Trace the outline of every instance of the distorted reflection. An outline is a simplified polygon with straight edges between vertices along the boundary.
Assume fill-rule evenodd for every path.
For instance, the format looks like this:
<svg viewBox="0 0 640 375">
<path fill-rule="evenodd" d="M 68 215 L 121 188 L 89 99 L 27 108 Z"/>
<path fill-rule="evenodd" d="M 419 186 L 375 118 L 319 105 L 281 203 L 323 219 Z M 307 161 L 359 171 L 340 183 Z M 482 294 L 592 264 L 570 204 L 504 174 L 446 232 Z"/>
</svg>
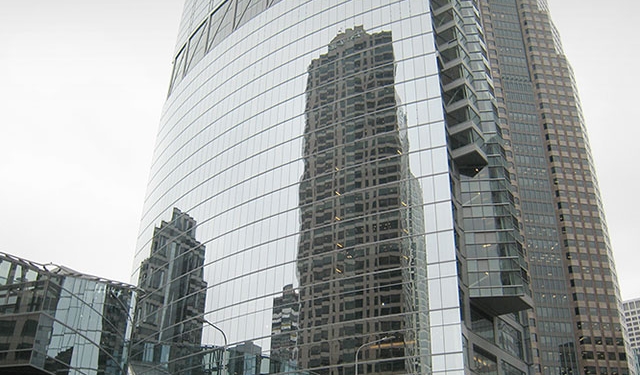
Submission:
<svg viewBox="0 0 640 375">
<path fill-rule="evenodd" d="M 369 34 L 360 26 L 337 35 L 329 45 L 327 53 L 312 61 L 308 70 L 304 156 L 305 167 L 299 191 L 300 199 L 301 231 L 297 264 L 299 280 L 299 319 L 295 344 L 289 339 L 289 355 L 283 355 L 284 340 L 278 340 L 273 352 L 297 363 L 298 368 L 318 374 L 354 374 L 357 361 L 359 374 L 427 373 L 428 359 L 426 261 L 421 187 L 409 169 L 405 119 L 394 86 L 394 55 L 391 31 Z M 357 348 L 384 337 L 394 337 L 379 344 L 363 347 L 356 359 Z"/>
<path fill-rule="evenodd" d="M 298 291 L 290 284 L 284 287 L 282 295 L 275 298 L 273 302 L 272 327 L 270 369 L 270 373 L 280 373 L 287 372 L 297 369 L 297 350 L 296 345 L 297 341 L 300 307 Z"/>
<path fill-rule="evenodd" d="M 203 277 L 203 267 L 205 256 L 205 247 L 195 239 L 196 220 L 174 207 L 170 222 L 163 222 L 154 231 L 151 253 L 141 264 L 138 285 L 141 291 L 136 304 L 136 324 L 132 339 L 130 366 L 135 374 L 149 374 L 162 373 L 194 375 L 205 373 L 205 361 L 211 357 L 211 353 L 220 349 L 216 347 L 202 346 L 203 318 L 207 285 Z"/>
</svg>

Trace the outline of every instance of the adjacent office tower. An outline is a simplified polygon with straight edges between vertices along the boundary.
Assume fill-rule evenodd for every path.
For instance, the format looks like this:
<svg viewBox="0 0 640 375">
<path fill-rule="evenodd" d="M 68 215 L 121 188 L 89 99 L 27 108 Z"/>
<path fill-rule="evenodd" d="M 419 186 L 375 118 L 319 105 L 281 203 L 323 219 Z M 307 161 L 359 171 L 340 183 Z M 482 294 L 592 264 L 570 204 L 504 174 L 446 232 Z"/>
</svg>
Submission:
<svg viewBox="0 0 640 375">
<path fill-rule="evenodd" d="M 142 220 L 133 278 L 155 276 L 146 267 L 156 227 L 171 217 L 175 206 L 197 219 L 198 243 L 184 247 L 185 254 L 207 247 L 204 259 L 186 272 L 201 275 L 206 286 L 201 347 L 244 348 L 227 351 L 221 371 L 347 375 L 371 373 L 398 374 L 627 374 L 615 275 L 583 124 L 569 71 L 555 40 L 543 2 L 520 0 L 302 0 L 187 0 L 179 33 L 172 76 L 160 126 Z M 295 335 L 277 333 L 285 294 L 297 318 Z M 181 275 L 170 274 L 158 288 L 166 288 Z M 241 366 L 248 353 L 261 364 Z M 191 230 L 178 227 L 176 236 Z M 161 333 L 174 328 L 158 326 Z"/>
<path fill-rule="evenodd" d="M 627 331 L 629 339 L 629 343 L 635 357 L 637 369 L 640 369 L 640 299 L 636 299 L 632 300 L 624 301 L 623 306 L 625 318 L 626 331 Z"/>
<path fill-rule="evenodd" d="M 563 53 L 557 32 L 550 20 L 545 0 L 487 0 L 479 2 L 498 103 L 499 121 L 511 146 L 509 157 L 522 213 L 521 218 L 525 236 L 535 305 L 538 352 L 542 374 L 623 374 L 628 372 L 622 326 L 621 305 L 618 283 L 583 117 L 572 72 Z"/>
</svg>

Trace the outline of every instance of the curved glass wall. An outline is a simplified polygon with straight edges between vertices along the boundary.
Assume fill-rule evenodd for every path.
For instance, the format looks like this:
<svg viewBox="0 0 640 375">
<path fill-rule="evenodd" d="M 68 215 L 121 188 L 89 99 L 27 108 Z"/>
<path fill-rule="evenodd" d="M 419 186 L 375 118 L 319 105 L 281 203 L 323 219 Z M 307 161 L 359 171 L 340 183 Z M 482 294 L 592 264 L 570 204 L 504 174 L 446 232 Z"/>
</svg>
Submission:
<svg viewBox="0 0 640 375">
<path fill-rule="evenodd" d="M 141 226 L 132 280 L 145 290 L 137 300 L 131 355 L 135 373 L 252 373 L 357 374 L 464 373 L 451 188 L 451 169 L 429 2 L 420 0 L 370 1 L 221 1 L 217 3 L 187 1 L 169 94 L 160 125 Z"/>
</svg>

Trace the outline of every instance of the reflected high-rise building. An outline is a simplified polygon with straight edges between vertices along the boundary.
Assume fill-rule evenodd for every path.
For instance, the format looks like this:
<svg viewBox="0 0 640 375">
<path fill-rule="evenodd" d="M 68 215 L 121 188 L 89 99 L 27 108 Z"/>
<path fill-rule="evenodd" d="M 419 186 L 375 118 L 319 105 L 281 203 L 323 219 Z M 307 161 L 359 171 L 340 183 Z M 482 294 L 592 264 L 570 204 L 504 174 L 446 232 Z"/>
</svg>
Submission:
<svg viewBox="0 0 640 375">
<path fill-rule="evenodd" d="M 207 284 L 203 279 L 203 265 L 206 247 L 195 239 L 196 220 L 174 207 L 170 222 L 163 222 L 159 227 L 155 228 L 150 256 L 142 262 L 138 285 L 140 291 L 136 303 L 135 319 L 136 324 L 132 339 L 131 354 L 133 370 L 137 373 L 151 372 L 192 375 L 203 374 L 203 348 L 201 348 L 205 294 Z"/>
<path fill-rule="evenodd" d="M 273 301 L 273 314 L 271 337 L 270 364 L 270 373 L 274 373 L 287 372 L 293 369 L 297 369 L 297 353 L 298 331 L 300 309 L 299 292 L 290 284 L 284 287 L 281 296 L 277 296 Z"/>
<path fill-rule="evenodd" d="M 584 127 L 571 75 L 543 0 L 322 0 L 186 0 L 173 61 L 173 71 L 159 129 L 144 207 L 132 279 L 136 282 L 147 273 L 157 228 L 172 218 L 174 206 L 197 218 L 198 242 L 208 248 L 205 255 L 194 242 L 191 252 L 198 260 L 194 278 L 199 284 L 197 309 L 156 328 L 157 342 L 191 331 L 191 347 L 229 349 L 214 371 L 259 371 L 257 365 L 241 365 L 242 359 L 259 358 L 260 372 L 341 375 L 380 373 L 384 374 L 629 375 L 619 312 L 617 282 Z M 162 301 L 165 311 L 182 311 L 183 298 Z M 159 348 L 156 369 L 178 361 Z M 170 290 L 179 273 L 161 280 L 156 290 Z M 203 372 L 213 369 L 209 360 L 202 357 Z M 192 315 L 203 317 L 196 327 Z"/>
<path fill-rule="evenodd" d="M 426 280 L 425 267 L 415 266 L 426 259 L 425 243 L 412 235 L 423 233 L 411 225 L 424 221 L 423 217 L 410 218 L 411 210 L 421 206 L 420 192 L 411 193 L 413 178 L 404 155 L 408 149 L 402 114 L 398 106 L 395 88 L 395 64 L 391 32 L 368 33 L 360 26 L 337 35 L 328 45 L 328 52 L 312 62 L 308 70 L 304 157 L 305 167 L 300 186 L 301 233 L 298 257 L 298 269 L 300 288 L 300 315 L 298 339 L 298 363 L 301 368 L 320 373 L 349 374 L 356 369 L 343 368 L 343 363 L 355 363 L 356 350 L 365 343 L 389 337 L 377 346 L 363 348 L 360 373 L 418 372 L 421 367 L 428 370 L 428 340 L 416 343 L 417 297 L 421 296 L 426 307 L 426 290 L 416 291 L 416 279 Z M 414 364 L 415 369 L 408 368 L 408 363 Z"/>
</svg>

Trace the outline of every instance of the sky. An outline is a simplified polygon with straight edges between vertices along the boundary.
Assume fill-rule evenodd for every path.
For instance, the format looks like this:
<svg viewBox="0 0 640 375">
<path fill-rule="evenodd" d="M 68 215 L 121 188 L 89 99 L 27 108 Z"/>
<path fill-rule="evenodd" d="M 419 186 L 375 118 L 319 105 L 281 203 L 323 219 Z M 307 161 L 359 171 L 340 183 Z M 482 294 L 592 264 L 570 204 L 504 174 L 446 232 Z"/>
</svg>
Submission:
<svg viewBox="0 0 640 375">
<path fill-rule="evenodd" d="M 157 128 L 167 92 L 176 37 L 184 0 L 0 0 L 0 251 L 42 263 L 55 262 L 82 272 L 129 283 L 133 256 Z M 637 71 L 640 43 L 636 27 L 640 20 L 640 2 L 633 0 L 610 0 L 606 4 L 593 0 L 549 0 L 552 17 L 560 32 L 565 52 L 574 69 L 581 97 L 618 270 L 623 299 L 640 298 L 639 248 L 635 233 L 640 231 L 640 199 L 636 199 L 635 186 L 640 186 L 640 176 L 627 171 L 640 157 L 640 127 L 633 109 L 639 106 L 636 92 L 640 85 L 640 75 Z"/>
</svg>

